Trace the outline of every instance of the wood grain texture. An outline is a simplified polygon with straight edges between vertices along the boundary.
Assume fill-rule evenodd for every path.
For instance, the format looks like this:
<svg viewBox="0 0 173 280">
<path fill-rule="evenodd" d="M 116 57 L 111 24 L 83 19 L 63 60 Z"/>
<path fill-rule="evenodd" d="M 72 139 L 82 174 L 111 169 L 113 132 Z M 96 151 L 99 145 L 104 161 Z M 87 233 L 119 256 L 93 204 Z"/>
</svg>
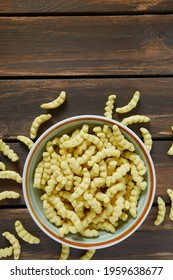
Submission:
<svg viewBox="0 0 173 280">
<path fill-rule="evenodd" d="M 131 236 L 122 242 L 116 245 L 112 246 L 108 248 L 102 249 L 97 250 L 93 258 L 98 260 L 105 259 L 173 259 L 173 240 L 172 236 L 173 232 L 173 222 L 169 218 L 169 206 L 167 209 L 167 213 L 164 222 L 159 226 L 155 226 L 153 223 L 157 214 L 157 207 L 153 207 L 150 212 L 147 218 L 144 222 L 142 226 Z M 0 234 L 7 230 L 16 235 L 14 227 L 14 223 L 17 219 L 21 220 L 21 221 L 28 231 L 35 235 L 39 237 L 41 241 L 39 245 L 34 245 L 28 244 L 20 239 L 20 241 L 22 248 L 21 259 L 25 259 L 29 260 L 34 259 L 58 259 L 60 255 L 61 249 L 61 245 L 55 241 L 45 235 L 37 226 L 31 218 L 29 214 L 27 209 L 1 209 L 0 214 Z M 79 259 L 81 255 L 86 251 L 84 250 L 71 248 L 69 259 Z M 0 248 L 8 246 L 8 241 L 4 238 L 0 238 Z M 135 243 L 139 246 L 134 246 Z"/>
<path fill-rule="evenodd" d="M 53 0 L 7 0 L 5 1 L 1 1 L 0 6 L 0 14 L 13 14 L 18 13 L 16 14 L 31 13 L 33 14 L 38 13 L 52 14 L 57 13 L 57 14 L 70 13 L 91 13 L 89 14 L 98 13 L 117 13 L 115 14 L 124 13 L 131 13 L 136 14 L 140 12 L 154 13 L 173 12 L 173 4 L 171 0 L 151 0 L 153 1 L 145 0 L 142 1 L 138 0 L 123 0 L 125 1 L 117 0 L 99 0 L 93 1 L 87 0 L 83 1 L 79 0 L 63 0 L 59 1 Z"/>
<path fill-rule="evenodd" d="M 131 17 L 127 16 L 89 16 L 47 17 L 0 17 L 0 76 L 59 76 L 86 76 L 90 75 L 95 76 L 106 76 L 113 75 L 117 76 L 132 75 L 173 75 L 173 35 L 172 31 L 173 15 L 144 15 Z"/>
<path fill-rule="evenodd" d="M 114 110 L 113 118 L 120 121 L 125 117 L 136 114 L 146 115 L 151 118 L 150 124 L 142 124 L 149 129 L 153 138 L 162 139 L 172 139 L 172 132 L 171 130 L 173 115 L 172 107 L 173 103 L 173 95 L 172 91 L 173 85 L 173 78 L 152 78 L 147 79 L 78 79 L 60 80 L 56 79 L 50 80 L 0 80 L 0 138 L 9 139 L 16 139 L 17 135 L 21 134 L 29 137 L 29 132 L 31 124 L 35 117 L 41 114 L 48 112 L 52 114 L 52 119 L 48 121 L 41 126 L 38 132 L 38 136 L 47 128 L 51 125 L 63 119 L 77 115 L 86 114 L 90 114 L 103 115 L 105 106 L 107 99 L 110 94 L 116 94 L 115 108 L 126 105 L 131 99 L 135 91 L 138 90 L 141 92 L 140 102 L 135 109 L 127 114 L 117 114 Z M 59 94 L 61 90 L 65 90 L 67 94 L 67 98 L 65 103 L 57 109 L 48 111 L 40 108 L 40 104 L 54 100 Z M 140 125 L 135 124 L 130 126 L 140 137 L 139 129 Z"/>
</svg>

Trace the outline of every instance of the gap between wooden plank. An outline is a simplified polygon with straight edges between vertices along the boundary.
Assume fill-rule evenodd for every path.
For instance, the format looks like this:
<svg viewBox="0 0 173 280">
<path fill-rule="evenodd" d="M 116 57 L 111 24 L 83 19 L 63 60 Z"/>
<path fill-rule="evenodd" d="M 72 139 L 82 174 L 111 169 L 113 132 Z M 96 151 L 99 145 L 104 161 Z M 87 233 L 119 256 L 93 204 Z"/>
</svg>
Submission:
<svg viewBox="0 0 173 280">
<path fill-rule="evenodd" d="M 109 11 L 105 12 L 96 12 L 93 11 L 89 12 L 61 12 L 63 13 L 53 12 L 27 13 L 0 13 L 0 17 L 38 17 L 42 16 L 47 17 L 54 17 L 54 16 L 58 17 L 62 17 L 67 16 L 65 17 L 72 16 L 78 17 L 93 16 L 124 16 L 151 15 L 173 15 L 173 11 L 162 11 L 164 12 L 159 11 L 155 11 L 149 12 L 150 11 L 145 12 L 139 11 L 128 11 L 122 12 L 124 11 L 114 12 Z"/>
<path fill-rule="evenodd" d="M 159 138 L 153 137 L 152 136 L 152 140 L 155 141 L 162 141 L 166 142 L 167 141 L 171 141 L 172 140 L 172 136 L 171 135 L 166 138 L 158 137 Z M 3 139 L 7 144 L 14 143 L 19 143 L 19 141 L 18 140 L 13 138 L 14 139 L 4 138 Z M 142 137 L 140 137 L 138 138 L 142 139 Z"/>
<path fill-rule="evenodd" d="M 23 76 L 19 75 L 17 76 L 0 76 L 0 81 L 7 80 L 14 80 L 12 81 L 19 80 L 46 80 L 44 79 L 51 80 L 76 80 L 74 79 L 81 80 L 79 79 L 85 80 L 89 79 L 93 80 L 98 79 L 122 79 L 120 78 L 127 79 L 145 79 L 164 78 L 173 78 L 173 74 L 163 74 L 165 75 L 159 74 L 154 74 L 132 75 L 134 74 L 130 75 L 84 75 L 80 74 L 82 75 L 76 75 L 72 76 L 66 75 L 43 75 L 39 76 L 35 75 L 34 77 L 33 75 L 27 76 L 29 75 Z"/>
<path fill-rule="evenodd" d="M 27 209 L 26 205 L 25 204 L 13 205 L 8 204 L 10 205 L 0 205 L 0 210 L 2 209 L 6 210 L 4 209 Z M 172 206 L 171 205 L 171 203 L 167 202 L 165 202 L 165 206 L 168 207 Z M 157 202 L 154 202 L 152 206 L 153 207 L 158 207 L 158 206 Z"/>
</svg>

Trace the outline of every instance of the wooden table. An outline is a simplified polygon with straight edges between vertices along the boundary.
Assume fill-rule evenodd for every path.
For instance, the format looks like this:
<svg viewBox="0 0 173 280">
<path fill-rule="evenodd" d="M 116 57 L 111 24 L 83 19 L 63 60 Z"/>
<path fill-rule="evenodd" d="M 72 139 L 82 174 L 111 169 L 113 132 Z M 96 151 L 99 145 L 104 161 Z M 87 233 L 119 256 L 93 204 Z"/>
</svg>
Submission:
<svg viewBox="0 0 173 280">
<path fill-rule="evenodd" d="M 153 148 L 151 154 L 153 158 L 157 175 L 157 190 L 153 206 L 145 222 L 134 234 L 124 241 L 114 246 L 96 251 L 93 259 L 173 259 L 173 222 L 169 219 L 170 202 L 167 192 L 167 188 L 173 188 L 173 157 L 166 155 L 173 140 L 171 128 L 173 121 L 173 2 L 168 0 L 154 0 L 150 1 L 130 0 L 72 1 L 68 0 L 58 1 L 7 0 L 0 3 L 0 137 L 16 151 L 20 158 L 17 163 L 13 163 L 0 153 L 0 160 L 6 163 L 7 168 L 22 173 L 28 150 L 23 144 L 16 140 L 17 135 L 29 136 L 30 127 L 34 118 L 45 111 L 38 106 L 42 103 L 55 99 L 61 90 L 67 91 L 67 102 L 58 109 L 51 111 L 53 118 L 39 128 L 39 135 L 54 123 L 71 116 L 83 114 L 94 114 L 103 115 L 108 95 L 117 94 L 116 106 L 122 106 L 127 104 L 136 90 L 141 91 L 141 98 L 137 108 L 133 110 L 133 114 L 143 114 L 151 118 L 150 124 L 143 125 L 150 130 L 153 140 Z M 0 180 L 0 192 L 7 189 L 20 192 L 21 198 L 17 200 L 4 200 L 0 202 L 0 234 L 7 230 L 15 234 L 14 223 L 19 218 L 28 229 L 34 234 L 40 237 L 41 243 L 36 246 L 21 242 L 22 248 L 21 259 L 58 259 L 62 246 L 49 238 L 38 228 L 28 212 L 23 197 L 21 185 L 11 180 Z M 166 203 L 167 212 L 164 222 L 159 226 L 155 226 L 153 222 L 157 214 L 157 196 L 162 197 Z M 69 259 L 78 259 L 85 251 L 72 248 Z M 115 111 L 113 117 L 121 122 L 123 117 L 131 115 L 132 112 L 123 116 L 117 115 Z M 141 137 L 139 130 L 140 126 L 136 124 L 130 127 Z M 4 238 L 0 238 L 0 247 L 8 246 L 8 242 Z"/>
</svg>

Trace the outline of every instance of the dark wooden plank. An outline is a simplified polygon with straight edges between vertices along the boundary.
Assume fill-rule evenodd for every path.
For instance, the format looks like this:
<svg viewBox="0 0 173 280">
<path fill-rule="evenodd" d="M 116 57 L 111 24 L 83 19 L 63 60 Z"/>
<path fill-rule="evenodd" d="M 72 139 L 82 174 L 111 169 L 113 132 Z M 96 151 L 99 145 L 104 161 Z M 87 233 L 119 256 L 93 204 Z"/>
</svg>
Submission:
<svg viewBox="0 0 173 280">
<path fill-rule="evenodd" d="M 58 96 L 61 90 L 65 90 L 67 94 L 67 99 L 65 103 L 57 109 L 49 111 L 52 115 L 52 119 L 39 128 L 38 136 L 47 128 L 51 125 L 61 120 L 72 116 L 84 114 L 92 114 L 103 115 L 105 105 L 109 94 L 116 94 L 117 98 L 115 104 L 115 108 L 123 106 L 129 102 L 136 90 L 141 92 L 140 102 L 135 109 L 127 114 L 118 114 L 114 112 L 113 118 L 120 121 L 125 117 L 135 114 L 141 114 L 149 116 L 151 120 L 150 124 L 145 124 L 151 131 L 152 137 L 159 138 L 171 139 L 172 135 L 171 129 L 173 116 L 172 108 L 173 100 L 173 95 L 172 91 L 173 85 L 173 78 L 150 78 L 148 79 L 87 79 L 53 80 L 0 80 L 0 138 L 11 139 L 16 139 L 16 135 L 23 134 L 29 137 L 29 132 L 32 121 L 37 116 L 48 111 L 40 108 L 40 104 L 53 100 Z M 140 136 L 139 129 L 139 125 L 136 124 L 130 127 Z"/>
<path fill-rule="evenodd" d="M 171 145 L 172 141 L 154 141 L 153 145 L 153 149 L 151 153 L 154 163 L 156 171 L 157 185 L 155 200 L 153 201 L 157 202 L 157 196 L 161 196 L 165 201 L 166 203 L 170 203 L 170 200 L 167 194 L 167 189 L 169 188 L 173 189 L 172 171 L 173 169 L 173 157 L 167 155 L 167 150 Z M 20 158 L 18 163 L 12 163 L 5 157 L 0 153 L 0 161 L 4 162 L 9 170 L 14 170 L 18 172 L 22 175 L 24 165 L 25 161 L 28 151 L 23 144 L 19 143 L 10 143 L 10 146 L 16 151 Z M 17 200 L 11 200 L 5 199 L 7 200 L 0 201 L 0 207 L 12 205 L 15 206 L 21 205 L 25 205 L 23 197 L 22 184 L 19 184 L 12 180 L 0 180 L 0 191 L 8 190 L 12 190 L 21 193 L 21 198 Z"/>
<path fill-rule="evenodd" d="M 143 225 L 131 236 L 127 239 L 120 243 L 111 247 L 97 250 L 93 258 L 98 260 L 105 259 L 173 259 L 173 240 L 172 236 L 173 230 L 173 222 L 168 218 L 169 212 L 169 208 L 167 208 L 167 214 L 165 220 L 162 225 L 156 227 L 153 223 L 157 214 L 157 207 L 153 207 Z M 16 235 L 14 227 L 14 223 L 18 218 L 22 222 L 27 229 L 33 234 L 39 237 L 41 241 L 39 245 L 31 245 L 21 240 L 20 240 L 22 248 L 21 259 L 58 259 L 61 251 L 61 245 L 45 235 L 37 226 L 33 221 L 30 216 L 27 209 L 0 209 L 0 234 L 7 230 Z M 79 259 L 81 255 L 86 251 L 83 250 L 71 248 L 69 259 Z M 0 248 L 8 246 L 8 241 L 1 237 L 0 242 Z M 137 244 L 138 246 L 134 245 Z"/>
<path fill-rule="evenodd" d="M 64 0 L 60 1 L 52 0 L 47 1 L 45 0 L 38 1 L 34 0 L 8 0 L 4 1 L 1 1 L 0 6 L 0 14 L 14 14 L 33 13 L 31 14 L 40 13 L 44 13 L 49 14 L 56 13 L 58 14 L 69 13 L 117 13 L 115 14 L 124 13 L 132 13 L 136 14 L 140 12 L 154 13 L 159 12 L 159 13 L 166 12 L 173 12 L 173 4 L 171 0 L 154 0 L 150 1 L 146 0 L 141 1 L 139 0 L 123 0 L 125 1 L 117 0 L 101 0 L 93 1 L 87 0 L 83 1 L 77 0 Z"/>
<path fill-rule="evenodd" d="M 149 128 L 154 138 L 166 138 L 170 141 L 155 141 L 153 147 L 152 154 L 156 168 L 157 176 L 157 195 L 162 195 L 165 201 L 170 202 L 166 193 L 166 189 L 172 187 L 172 157 L 167 156 L 167 151 L 172 142 L 172 134 L 171 130 L 172 120 L 172 104 L 173 100 L 172 87 L 173 79 L 169 78 L 167 79 L 122 79 L 88 80 L 34 80 L 0 81 L 0 129 L 1 135 L 19 155 L 20 159 L 19 163 L 12 163 L 0 153 L 0 160 L 5 161 L 8 169 L 16 170 L 22 175 L 23 167 L 28 150 L 22 143 L 11 143 L 12 140 L 15 140 L 17 135 L 22 134 L 28 136 L 31 123 L 35 117 L 42 113 L 47 111 L 40 109 L 39 105 L 53 99 L 58 95 L 60 90 L 65 89 L 67 93 L 67 101 L 59 108 L 50 112 L 53 116 L 51 121 L 41 126 L 38 135 L 39 135 L 52 124 L 71 116 L 83 114 L 94 114 L 103 115 L 105 103 L 109 94 L 117 94 L 116 106 L 121 106 L 127 103 L 130 99 L 133 93 L 137 89 L 141 91 L 141 101 L 135 110 L 126 115 L 137 114 L 145 114 L 151 117 L 151 125 L 143 125 Z M 21 192 L 21 199 L 17 201 L 10 200 L 1 202 L 1 205 L 24 205 L 22 190 L 20 185 L 10 180 L 3 180 L 1 183 L 1 190 L 9 189 Z M 131 127 L 140 137 L 139 129 L 140 125 L 134 125 Z M 114 113 L 114 118 L 119 120 L 123 119 L 118 116 Z"/>
<path fill-rule="evenodd" d="M 172 56 L 173 42 L 173 35 L 172 31 L 173 19 L 173 15 L 144 15 L 140 16 L 91 16 L 46 17 L 0 17 L 0 76 L 41 76 L 45 75 L 50 76 L 74 76 L 79 75 L 86 76 L 90 75 L 95 76 L 102 75 L 106 76 L 113 75 L 119 76 L 120 75 L 173 75 L 173 60 Z"/>
</svg>

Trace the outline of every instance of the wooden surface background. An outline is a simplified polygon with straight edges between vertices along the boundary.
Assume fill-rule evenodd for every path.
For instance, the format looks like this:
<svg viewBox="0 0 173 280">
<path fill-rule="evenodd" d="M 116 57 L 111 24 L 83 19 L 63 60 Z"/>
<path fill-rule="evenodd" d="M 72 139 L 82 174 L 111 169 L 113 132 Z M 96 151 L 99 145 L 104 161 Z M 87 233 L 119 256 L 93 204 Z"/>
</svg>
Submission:
<svg viewBox="0 0 173 280">
<path fill-rule="evenodd" d="M 57 110 L 51 111 L 53 117 L 39 129 L 38 136 L 51 125 L 67 117 L 82 114 L 94 114 L 103 115 L 108 95 L 117 94 L 116 105 L 118 107 L 127 104 L 136 90 L 141 91 L 141 98 L 137 108 L 133 109 L 133 114 L 143 114 L 151 117 L 151 122 L 145 125 L 151 132 L 153 140 L 153 148 L 151 153 L 155 165 L 157 178 L 157 190 L 153 206 L 145 222 L 134 234 L 124 241 L 114 246 L 96 251 L 93 259 L 173 259 L 173 222 L 169 219 L 170 201 L 166 192 L 167 188 L 173 188 L 173 157 L 167 155 L 167 151 L 171 145 L 173 138 L 171 128 L 173 121 L 173 2 L 168 0 L 139 1 L 135 0 L 85 1 L 8 0 L 0 2 L 0 137 L 19 154 L 20 160 L 16 163 L 12 163 L 0 153 L 0 160 L 6 163 L 7 167 L 22 174 L 23 168 L 28 151 L 24 145 L 16 140 L 17 135 L 22 134 L 29 137 L 29 129 L 34 118 L 45 111 L 38 106 L 42 103 L 55 99 L 61 90 L 67 91 L 67 101 Z M 0 201 L 0 234 L 7 229 L 15 234 L 14 225 L 15 219 L 20 219 L 32 233 L 38 235 L 42 242 L 38 245 L 30 245 L 22 241 L 22 250 L 21 259 L 58 259 L 62 246 L 46 236 L 36 225 L 30 216 L 24 202 L 21 185 L 9 180 L 0 180 L 0 192 L 7 189 L 21 192 L 21 198 L 17 200 L 6 200 Z M 157 195 L 165 199 L 167 211 L 164 223 L 157 227 L 152 224 L 157 214 Z M 71 249 L 69 259 L 79 259 L 85 250 Z M 0 248 L 8 246 L 8 242 L 0 237 Z M 141 138 L 138 124 L 130 126 Z M 121 116 L 114 113 L 113 117 L 120 121 L 131 113 Z"/>
</svg>

